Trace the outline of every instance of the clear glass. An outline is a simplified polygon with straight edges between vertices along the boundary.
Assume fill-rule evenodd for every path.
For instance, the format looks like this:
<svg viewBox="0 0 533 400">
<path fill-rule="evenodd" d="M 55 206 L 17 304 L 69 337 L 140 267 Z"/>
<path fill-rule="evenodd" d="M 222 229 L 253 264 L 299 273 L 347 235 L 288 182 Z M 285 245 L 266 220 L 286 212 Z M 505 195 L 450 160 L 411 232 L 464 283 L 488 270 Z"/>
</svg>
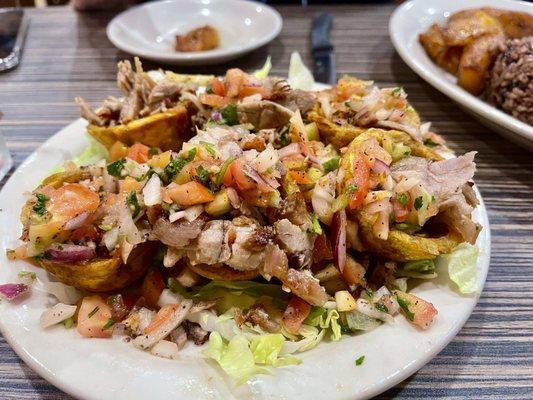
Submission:
<svg viewBox="0 0 533 400">
<path fill-rule="evenodd" d="M 0 180 L 4 178 L 4 177 L 11 168 L 13 164 L 13 162 L 6 144 L 5 140 L 3 136 L 0 131 Z"/>
</svg>

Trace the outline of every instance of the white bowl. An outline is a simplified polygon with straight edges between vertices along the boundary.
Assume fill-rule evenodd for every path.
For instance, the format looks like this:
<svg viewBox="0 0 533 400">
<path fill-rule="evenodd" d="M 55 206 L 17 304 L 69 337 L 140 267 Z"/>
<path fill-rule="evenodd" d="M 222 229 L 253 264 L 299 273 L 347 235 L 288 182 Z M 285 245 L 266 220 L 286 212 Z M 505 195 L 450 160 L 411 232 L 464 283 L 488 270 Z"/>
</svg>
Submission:
<svg viewBox="0 0 533 400">
<path fill-rule="evenodd" d="M 126 52 L 159 62 L 184 65 L 202 65 L 224 62 L 269 43 L 280 33 L 282 26 L 282 18 L 277 11 L 266 5 L 244 0 L 168 0 L 149 3 L 131 8 L 117 15 L 107 26 L 107 37 L 117 47 Z M 212 25 L 220 34 L 220 46 L 212 50 L 197 52 L 179 52 L 174 49 L 175 36 L 205 25 Z"/>
<path fill-rule="evenodd" d="M 428 27 L 434 23 L 442 23 L 452 14 L 457 11 L 469 8 L 490 7 L 533 13 L 533 3 L 505 0 L 468 0 L 468 2 L 443 0 L 413 0 L 405 3 L 396 9 L 392 15 L 389 24 L 389 31 L 392 43 L 403 60 L 421 77 L 433 86 L 456 102 L 481 122 L 516 143 L 533 151 L 533 127 L 499 110 L 480 99 L 472 95 L 457 85 L 456 78 L 439 67 L 431 60 L 418 40 L 418 35 L 426 31 Z"/>
</svg>

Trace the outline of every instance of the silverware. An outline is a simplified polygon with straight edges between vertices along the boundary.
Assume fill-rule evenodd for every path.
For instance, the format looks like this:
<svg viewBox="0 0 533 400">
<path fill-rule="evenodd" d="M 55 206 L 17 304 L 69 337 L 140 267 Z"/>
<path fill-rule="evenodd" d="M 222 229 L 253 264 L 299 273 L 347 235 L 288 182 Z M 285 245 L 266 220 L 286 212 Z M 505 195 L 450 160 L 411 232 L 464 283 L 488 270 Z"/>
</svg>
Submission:
<svg viewBox="0 0 533 400">
<path fill-rule="evenodd" d="M 331 30 L 333 22 L 333 18 L 331 14 L 327 13 L 321 13 L 313 19 L 311 35 L 313 68 L 313 74 L 316 81 L 333 85 L 335 84 L 336 80 L 335 59 L 334 48 L 329 39 L 330 30 Z"/>
<path fill-rule="evenodd" d="M 0 72 L 15 68 L 19 63 L 29 23 L 29 19 L 25 14 L 23 10 L 19 8 L 8 8 L 6 9 L 0 9 L 0 14 L 1 32 L 3 29 L 5 35 L 4 39 L 7 40 L 12 36 L 14 39 L 14 44 L 9 54 L 3 58 L 0 58 Z"/>
</svg>

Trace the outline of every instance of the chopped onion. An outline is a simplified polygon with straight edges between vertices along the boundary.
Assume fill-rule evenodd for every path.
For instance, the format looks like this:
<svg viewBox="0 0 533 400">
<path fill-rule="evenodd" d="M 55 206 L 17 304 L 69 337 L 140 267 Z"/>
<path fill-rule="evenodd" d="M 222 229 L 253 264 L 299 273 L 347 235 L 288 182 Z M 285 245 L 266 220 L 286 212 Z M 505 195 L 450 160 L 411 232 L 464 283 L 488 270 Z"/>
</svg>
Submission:
<svg viewBox="0 0 533 400">
<path fill-rule="evenodd" d="M 274 168 L 274 166 L 278 163 L 279 159 L 278 153 L 271 144 L 268 144 L 265 150 L 264 150 L 252 161 L 252 165 L 259 173 L 263 173 L 267 172 L 270 168 Z"/>
<path fill-rule="evenodd" d="M 421 139 L 420 134 L 418 129 L 412 126 L 405 124 L 395 122 L 391 121 L 381 121 L 376 124 L 376 125 L 382 127 L 399 130 L 408 133 L 411 137 L 417 141 L 421 142 Z"/>
<path fill-rule="evenodd" d="M 241 205 L 241 200 L 237 192 L 234 188 L 228 187 L 226 189 L 226 194 L 227 194 L 231 204 L 234 209 L 239 209 Z"/>
<path fill-rule="evenodd" d="M 169 268 L 173 267 L 183 256 L 184 254 L 183 250 L 178 249 L 168 246 L 163 259 L 163 263 L 164 267 Z"/>
<path fill-rule="evenodd" d="M 431 122 L 428 122 L 421 124 L 419 130 L 420 128 L 420 132 L 422 135 L 423 136 L 428 133 L 431 127 Z"/>
<path fill-rule="evenodd" d="M 144 202 L 146 206 L 153 206 L 161 203 L 162 199 L 161 192 L 161 180 L 157 174 L 153 174 L 147 182 L 143 189 L 142 194 L 143 194 Z"/>
<path fill-rule="evenodd" d="M 121 254 L 122 260 L 126 265 L 129 255 L 135 246 L 131 244 L 126 240 L 124 240 L 121 245 Z"/>
<path fill-rule="evenodd" d="M 383 212 L 389 209 L 389 207 L 390 203 L 388 198 L 383 198 L 383 199 L 372 202 L 365 206 L 365 211 L 369 214 L 373 214 Z"/>
<path fill-rule="evenodd" d="M 55 262 L 73 263 L 77 263 L 87 261 L 92 259 L 96 257 L 96 252 L 94 248 L 87 246 L 76 245 L 70 244 L 64 244 L 60 245 L 56 244 L 48 248 L 45 253 L 50 256 L 51 260 Z"/>
<path fill-rule="evenodd" d="M 390 175 L 390 171 L 391 173 L 389 166 L 380 160 L 376 158 L 373 167 L 372 165 L 372 170 L 376 173 L 378 174 L 385 173 L 385 174 Z"/>
<path fill-rule="evenodd" d="M 78 290 L 71 286 L 64 284 L 60 282 L 47 282 L 41 283 L 38 279 L 37 285 L 34 285 L 35 289 L 45 292 L 52 295 L 58 299 L 61 303 L 70 304 L 75 304 L 82 296 Z"/>
<path fill-rule="evenodd" d="M 278 154 L 281 159 L 294 155 L 300 154 L 301 153 L 301 149 L 300 148 L 299 143 L 292 143 L 278 150 Z"/>
<path fill-rule="evenodd" d="M 330 172 L 318 181 L 313 190 L 311 198 L 311 202 L 313 207 L 313 210 L 321 222 L 330 225 L 333 214 L 332 205 L 335 199 L 334 195 L 335 191 L 335 173 Z"/>
<path fill-rule="evenodd" d="M 204 209 L 203 205 L 197 205 L 186 208 L 188 209 L 178 211 L 173 213 L 169 215 L 169 221 L 172 223 L 178 220 L 183 218 L 190 222 L 195 220 L 203 213 Z"/>
<path fill-rule="evenodd" d="M 137 313 L 139 317 L 139 329 L 140 331 L 144 331 L 152 321 L 156 314 L 155 312 L 147 308 L 143 307 L 141 307 L 137 312 Z"/>
<path fill-rule="evenodd" d="M 25 284 L 19 283 L 9 283 L 0 285 L 0 296 L 10 301 L 14 300 L 16 298 L 25 293 L 29 290 L 29 286 Z"/>
<path fill-rule="evenodd" d="M 211 117 L 215 122 L 219 123 L 221 122 L 223 118 L 219 110 L 213 110 Z"/>
<path fill-rule="evenodd" d="M 343 210 L 337 211 L 333 216 L 331 227 L 332 231 L 333 247 L 334 259 L 334 263 L 341 273 L 343 272 L 346 261 L 346 227 L 347 221 L 346 216 L 346 212 L 343 208 Z"/>
<path fill-rule="evenodd" d="M 43 328 L 47 328 L 51 326 L 55 325 L 67 319 L 73 317 L 77 309 L 77 305 L 70 305 L 59 303 L 52 307 L 47 309 L 41 314 L 40 321 L 40 326 Z"/>
<path fill-rule="evenodd" d="M 394 189 L 396 193 L 403 193 L 408 191 L 412 188 L 420 183 L 420 179 L 412 177 L 406 179 L 404 178 L 396 185 Z"/>
<path fill-rule="evenodd" d="M 296 129 L 299 135 L 303 140 L 307 140 L 307 131 L 304 124 L 299 110 L 297 110 L 293 115 L 290 120 L 290 122 Z"/>
<path fill-rule="evenodd" d="M 90 214 L 89 212 L 84 212 L 71 219 L 64 225 L 63 229 L 66 230 L 72 230 L 80 228 L 84 223 L 87 219 Z"/>
<path fill-rule="evenodd" d="M 326 118 L 327 119 L 331 119 L 332 114 L 332 110 L 329 97 L 327 93 L 319 93 L 317 97 L 321 107 L 323 113 Z"/>
<path fill-rule="evenodd" d="M 157 305 L 160 307 L 162 307 L 169 304 L 179 304 L 183 299 L 183 297 L 176 294 L 169 289 L 164 289 L 161 293 Z"/>
<path fill-rule="evenodd" d="M 378 319 L 386 322 L 391 323 L 394 321 L 391 315 L 385 312 L 377 310 L 372 303 L 364 299 L 359 298 L 356 302 L 356 310 L 372 318 Z"/>
<path fill-rule="evenodd" d="M 149 353 L 163 358 L 174 359 L 179 358 L 179 349 L 176 343 L 169 341 L 165 340 L 161 340 L 153 346 Z"/>
<path fill-rule="evenodd" d="M 103 234 L 102 239 L 102 240 L 108 251 L 112 251 L 115 248 L 118 241 L 119 231 L 118 227 L 115 227 Z"/>
</svg>

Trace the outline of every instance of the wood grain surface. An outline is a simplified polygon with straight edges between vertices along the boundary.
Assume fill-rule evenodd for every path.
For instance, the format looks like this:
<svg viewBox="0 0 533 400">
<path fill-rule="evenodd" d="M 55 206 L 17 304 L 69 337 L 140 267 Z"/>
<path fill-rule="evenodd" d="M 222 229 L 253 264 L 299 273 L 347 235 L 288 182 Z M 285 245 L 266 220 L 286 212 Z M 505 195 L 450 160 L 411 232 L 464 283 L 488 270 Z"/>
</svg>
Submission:
<svg viewBox="0 0 533 400">
<path fill-rule="evenodd" d="M 374 80 L 380 85 L 402 85 L 424 120 L 433 122 L 433 127 L 447 139 L 450 147 L 459 152 L 478 151 L 476 181 L 487 205 L 492 231 L 492 259 L 486 285 L 476 308 L 465 326 L 451 343 L 432 361 L 409 379 L 383 394 L 378 398 L 533 399 L 533 155 L 505 140 L 486 127 L 479 124 L 446 97 L 428 85 L 406 66 L 394 50 L 388 36 L 388 20 L 394 5 L 350 5 L 326 7 L 334 16 L 333 42 L 335 46 L 339 74 L 353 74 L 361 78 Z M 78 116 L 78 110 L 72 102 L 77 94 L 94 103 L 115 92 L 115 66 L 118 60 L 130 57 L 115 48 L 106 38 L 105 28 L 113 13 L 77 14 L 67 7 L 29 11 L 31 24 L 21 65 L 16 70 L 0 75 L 0 107 L 3 117 L 0 121 L 0 131 L 6 138 L 16 167 L 45 140 Z M 309 64 L 309 33 L 312 15 L 325 7 L 311 7 L 304 9 L 294 6 L 277 7 L 284 19 L 284 27 L 280 36 L 269 45 L 229 64 L 210 68 L 191 69 L 177 68 L 180 72 L 222 72 L 231 65 L 250 70 L 260 67 L 269 53 L 272 57 L 274 74 L 286 75 L 290 53 L 296 49 Z M 1 338 L 0 343 L 0 399 L 71 399 L 29 369 Z M 160 67 L 147 61 L 146 68 Z"/>
</svg>

